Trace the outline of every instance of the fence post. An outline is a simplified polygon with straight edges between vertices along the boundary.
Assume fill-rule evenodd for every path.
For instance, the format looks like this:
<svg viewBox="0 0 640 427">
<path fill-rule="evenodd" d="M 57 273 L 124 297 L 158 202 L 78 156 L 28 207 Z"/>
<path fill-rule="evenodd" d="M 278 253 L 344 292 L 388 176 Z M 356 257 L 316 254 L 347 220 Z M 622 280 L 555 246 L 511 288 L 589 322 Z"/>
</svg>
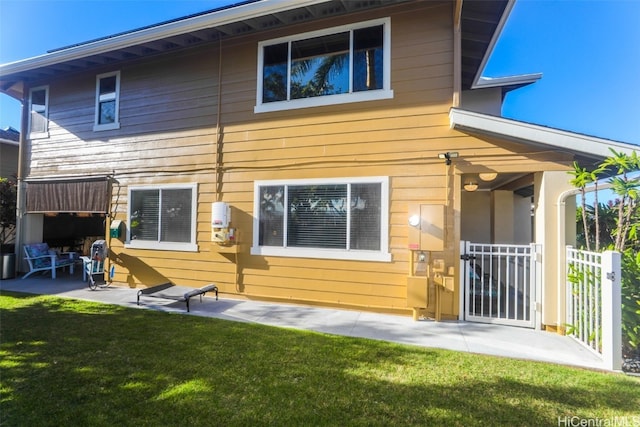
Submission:
<svg viewBox="0 0 640 427">
<path fill-rule="evenodd" d="M 467 270 L 468 266 L 467 261 L 462 259 L 462 255 L 468 254 L 469 250 L 469 242 L 461 240 L 460 243 L 460 250 L 459 277 L 460 286 L 459 287 L 459 314 L 458 319 L 466 322 L 466 307 L 465 302 L 467 297 L 466 295 L 467 277 L 468 275 Z"/>
<path fill-rule="evenodd" d="M 621 299 L 621 253 L 613 251 L 606 251 L 602 253 L 602 284 L 601 293 L 602 315 L 602 355 L 605 368 L 611 370 L 621 370 L 622 366 L 622 341 L 621 310 L 622 306 Z"/>
</svg>

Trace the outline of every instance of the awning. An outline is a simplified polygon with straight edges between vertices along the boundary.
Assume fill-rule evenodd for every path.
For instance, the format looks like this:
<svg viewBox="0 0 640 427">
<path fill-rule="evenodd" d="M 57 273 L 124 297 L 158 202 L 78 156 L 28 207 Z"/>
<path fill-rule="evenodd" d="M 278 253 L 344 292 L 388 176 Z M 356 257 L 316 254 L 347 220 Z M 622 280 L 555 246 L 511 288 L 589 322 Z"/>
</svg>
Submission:
<svg viewBox="0 0 640 427">
<path fill-rule="evenodd" d="M 96 213 L 107 213 L 109 204 L 109 181 L 108 177 L 65 179 L 55 180 L 40 180 L 26 181 L 26 213 L 64 212 L 75 213 L 81 212 Z"/>
</svg>

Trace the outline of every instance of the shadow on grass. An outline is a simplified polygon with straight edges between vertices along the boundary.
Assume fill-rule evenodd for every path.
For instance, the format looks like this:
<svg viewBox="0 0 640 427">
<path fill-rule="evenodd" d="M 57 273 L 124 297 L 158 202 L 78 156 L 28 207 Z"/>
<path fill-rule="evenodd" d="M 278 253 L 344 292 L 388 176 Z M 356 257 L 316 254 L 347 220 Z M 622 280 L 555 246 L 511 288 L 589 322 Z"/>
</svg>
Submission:
<svg viewBox="0 0 640 427">
<path fill-rule="evenodd" d="M 4 293 L 1 297 L 0 350 L 2 425 L 347 425 L 557 425 L 558 417 L 633 417 L 640 405 L 640 382 L 628 377 L 552 365 L 391 344 L 383 342 L 166 313 L 48 297 Z"/>
</svg>

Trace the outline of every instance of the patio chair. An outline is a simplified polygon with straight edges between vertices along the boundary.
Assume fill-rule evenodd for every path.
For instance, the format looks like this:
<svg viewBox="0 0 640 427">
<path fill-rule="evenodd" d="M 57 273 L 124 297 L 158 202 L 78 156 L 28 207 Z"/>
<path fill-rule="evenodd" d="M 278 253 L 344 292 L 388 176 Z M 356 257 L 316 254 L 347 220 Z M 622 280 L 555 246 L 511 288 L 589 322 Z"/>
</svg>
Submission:
<svg viewBox="0 0 640 427">
<path fill-rule="evenodd" d="M 65 254 L 59 254 L 49 248 L 48 243 L 37 243 L 35 244 L 28 244 L 24 245 L 25 259 L 28 263 L 30 271 L 26 275 L 21 278 L 24 279 L 36 272 L 43 271 L 51 271 L 52 279 L 56 279 L 56 269 L 63 268 L 68 266 L 70 270 L 70 274 L 74 274 L 74 269 L 75 259 L 67 253 Z"/>
</svg>

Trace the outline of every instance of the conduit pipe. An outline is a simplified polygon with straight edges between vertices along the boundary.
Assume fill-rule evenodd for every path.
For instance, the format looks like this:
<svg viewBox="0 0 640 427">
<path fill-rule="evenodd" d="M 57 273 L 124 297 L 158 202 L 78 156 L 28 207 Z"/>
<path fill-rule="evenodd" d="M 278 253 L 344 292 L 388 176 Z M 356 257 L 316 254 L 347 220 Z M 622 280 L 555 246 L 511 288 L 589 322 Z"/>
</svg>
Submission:
<svg viewBox="0 0 640 427">
<path fill-rule="evenodd" d="M 221 181 L 223 177 L 222 164 L 222 152 L 223 148 L 222 146 L 221 123 L 222 80 L 222 36 L 219 36 L 218 85 L 217 103 L 216 122 L 216 147 L 215 168 L 216 190 L 216 201 L 221 201 L 221 191 L 222 185 Z"/>
</svg>

